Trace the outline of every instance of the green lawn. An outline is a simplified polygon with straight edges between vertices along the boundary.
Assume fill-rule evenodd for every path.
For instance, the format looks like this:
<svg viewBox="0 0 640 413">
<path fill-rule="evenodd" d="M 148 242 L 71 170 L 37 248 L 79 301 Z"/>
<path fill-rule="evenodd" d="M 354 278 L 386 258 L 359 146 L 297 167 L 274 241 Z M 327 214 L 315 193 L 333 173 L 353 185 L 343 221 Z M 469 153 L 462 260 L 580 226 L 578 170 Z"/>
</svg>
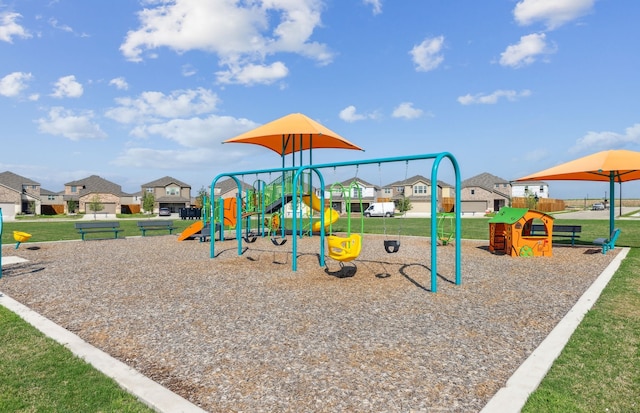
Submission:
<svg viewBox="0 0 640 413">
<path fill-rule="evenodd" d="M 76 357 L 66 348 L 45 336 L 32 326 L 4 307 L 0 305 L 0 412 L 149 412 L 153 411 L 134 397 L 119 387 L 117 383 L 104 375 L 82 360 Z"/>
<path fill-rule="evenodd" d="M 593 308 L 587 315 L 537 391 L 533 393 L 522 412 L 625 412 L 640 411 L 640 273 L 640 222 L 636 220 L 616 220 L 616 226 L 622 229 L 617 246 L 632 247 L 631 251 Z M 62 346 L 45 337 L 14 314 L 0 306 L 0 411 L 69 411 L 134 412 L 150 410 L 124 392 L 113 382 L 73 355 Z M 48 222 L 41 221 L 25 222 L 5 222 L 2 237 L 2 244 L 14 244 L 12 231 L 16 230 L 31 233 L 33 237 L 30 242 L 80 239 L 72 221 Z M 430 232 L 430 219 L 404 218 L 371 218 L 363 220 L 365 233 L 386 233 L 392 239 L 407 235 L 429 236 Z M 609 220 L 562 220 L 563 224 L 582 225 L 582 233 L 577 245 L 591 245 L 594 238 L 607 237 L 609 230 Z M 469 218 L 462 220 L 462 237 L 468 239 L 488 239 L 488 218 Z M 120 220 L 125 236 L 139 235 L 135 220 Z M 333 231 L 346 231 L 348 223 L 344 218 L 333 225 Z M 194 221 L 174 220 L 178 233 Z M 360 219 L 352 219 L 351 232 L 360 232 Z"/>
</svg>

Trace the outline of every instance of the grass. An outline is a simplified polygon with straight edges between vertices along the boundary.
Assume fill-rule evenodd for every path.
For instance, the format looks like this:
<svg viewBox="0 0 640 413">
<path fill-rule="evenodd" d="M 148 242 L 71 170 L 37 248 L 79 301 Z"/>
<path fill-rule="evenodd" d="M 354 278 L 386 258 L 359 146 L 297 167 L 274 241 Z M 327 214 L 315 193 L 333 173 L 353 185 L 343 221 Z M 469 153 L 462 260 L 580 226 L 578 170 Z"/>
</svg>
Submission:
<svg viewBox="0 0 640 413">
<path fill-rule="evenodd" d="M 640 264 L 640 226 L 637 220 L 616 220 L 616 226 L 622 229 L 617 246 L 632 247 L 631 251 L 591 311 L 587 315 L 550 371 L 524 407 L 523 412 L 621 412 L 640 411 L 640 290 L 640 274 L 635 270 Z M 147 407 L 122 391 L 116 384 L 74 356 L 62 346 L 45 337 L 17 316 L 0 306 L 0 411 L 76 411 L 127 412 L 150 411 Z M 2 244 L 14 244 L 12 231 L 16 230 L 32 233 L 32 241 L 79 240 L 73 221 L 36 222 L 10 222 L 4 224 Z M 370 218 L 363 221 L 365 233 L 386 233 L 389 238 L 400 238 L 405 235 L 430 236 L 430 220 L 415 218 Z M 609 219 L 597 220 L 562 220 L 563 224 L 582 225 L 582 232 L 577 244 L 591 246 L 594 239 L 607 236 L 609 231 Z M 462 237 L 470 239 L 488 239 L 488 218 L 464 218 L 462 222 Z M 135 220 L 120 220 L 121 227 L 125 229 L 125 235 L 140 235 Z M 334 231 L 347 231 L 347 219 L 341 219 L 332 226 Z M 176 232 L 180 232 L 194 221 L 175 220 Z M 351 232 L 360 232 L 360 219 L 352 219 Z M 570 239 L 557 241 L 568 245 Z"/>
<path fill-rule="evenodd" d="M 104 375 L 82 360 L 76 357 L 66 348 L 45 336 L 18 316 L 0 305 L 0 394 L 0 411 L 5 412 L 149 412 L 153 411 L 134 397 L 119 387 L 117 383 Z"/>
<path fill-rule="evenodd" d="M 530 397 L 522 411 L 526 413 L 553 412 L 640 412 L 640 275 L 637 270 L 640 265 L 640 249 L 632 249 L 594 306 L 587 314 L 537 390 Z"/>
<path fill-rule="evenodd" d="M 70 240 L 79 240 L 80 236 L 74 227 L 75 221 L 47 221 L 35 220 L 27 222 L 17 221 L 4 223 L 2 238 L 2 245 L 14 243 L 13 235 L 13 231 L 21 231 L 31 234 L 32 236 L 29 242 L 40 242 Z M 141 234 L 138 228 L 136 219 L 120 219 L 120 228 L 124 229 L 123 236 L 137 236 Z M 174 220 L 175 232 L 179 233 L 188 226 L 195 222 L 192 220 Z M 109 234 L 100 234 L 88 235 L 87 238 L 93 237 L 113 237 Z M 167 233 L 158 231 L 156 234 Z"/>
</svg>

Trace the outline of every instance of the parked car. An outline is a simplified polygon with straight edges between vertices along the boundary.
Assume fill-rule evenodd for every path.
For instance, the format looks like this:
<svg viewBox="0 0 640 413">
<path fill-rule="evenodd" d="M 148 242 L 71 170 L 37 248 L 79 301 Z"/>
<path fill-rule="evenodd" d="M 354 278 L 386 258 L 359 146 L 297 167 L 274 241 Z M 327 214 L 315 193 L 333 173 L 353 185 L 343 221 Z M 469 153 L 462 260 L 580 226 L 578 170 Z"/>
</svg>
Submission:
<svg viewBox="0 0 640 413">
<path fill-rule="evenodd" d="M 605 205 L 602 203 L 596 203 L 592 205 L 592 210 L 605 210 Z"/>
<path fill-rule="evenodd" d="M 159 216 L 171 216 L 171 212 L 169 208 L 160 208 L 159 211 Z"/>
</svg>

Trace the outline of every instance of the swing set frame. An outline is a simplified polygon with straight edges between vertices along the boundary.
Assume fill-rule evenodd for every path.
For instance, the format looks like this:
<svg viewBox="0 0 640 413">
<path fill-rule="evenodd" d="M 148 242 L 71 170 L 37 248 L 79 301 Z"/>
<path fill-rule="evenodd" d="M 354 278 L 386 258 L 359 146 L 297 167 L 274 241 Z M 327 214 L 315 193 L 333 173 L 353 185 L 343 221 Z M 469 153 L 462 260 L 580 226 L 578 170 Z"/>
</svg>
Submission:
<svg viewBox="0 0 640 413">
<path fill-rule="evenodd" d="M 296 211 L 303 195 L 301 191 L 301 178 L 305 172 L 318 178 L 320 189 L 325 187 L 324 177 L 320 170 L 331 168 L 348 167 L 370 164 L 376 164 L 425 160 L 433 160 L 431 171 L 431 182 L 437 184 L 438 180 L 438 172 L 441 162 L 447 158 L 451 163 L 455 174 L 455 205 L 454 209 L 455 219 L 455 285 L 461 285 L 461 218 L 460 191 L 461 181 L 458 163 L 454 156 L 448 152 L 414 155 L 345 162 L 330 163 L 311 165 L 306 165 L 249 171 L 233 172 L 219 174 L 212 180 L 210 193 L 215 194 L 215 186 L 220 179 L 228 177 L 234 180 L 240 193 L 242 189 L 241 183 L 237 176 L 252 174 L 294 172 L 291 199 L 293 210 Z M 438 273 L 437 268 L 437 248 L 438 230 L 437 191 L 431 191 L 431 261 L 430 265 L 431 275 L 431 292 L 436 293 Z M 302 217 L 295 217 L 292 222 L 292 240 L 290 244 L 292 249 L 292 271 L 297 271 L 297 238 L 304 236 Z M 319 257 L 319 265 L 325 268 L 325 239 L 327 235 L 325 229 L 325 218 L 322 212 L 320 216 Z M 237 250 L 239 255 L 243 254 L 242 220 L 239 220 L 236 229 Z M 212 226 L 210 249 L 210 258 L 215 259 L 215 239 Z M 238 216 L 242 216 L 242 206 L 240 202 L 236 206 Z M 325 205 L 325 192 L 321 191 L 320 199 L 321 205 Z"/>
</svg>

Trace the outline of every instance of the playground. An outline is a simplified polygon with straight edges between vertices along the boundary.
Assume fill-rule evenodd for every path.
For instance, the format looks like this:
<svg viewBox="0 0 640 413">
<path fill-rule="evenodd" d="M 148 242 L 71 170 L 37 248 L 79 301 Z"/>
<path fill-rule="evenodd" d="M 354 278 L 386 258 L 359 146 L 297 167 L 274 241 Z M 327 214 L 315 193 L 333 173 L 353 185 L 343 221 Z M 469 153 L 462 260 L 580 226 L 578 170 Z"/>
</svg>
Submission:
<svg viewBox="0 0 640 413">
<path fill-rule="evenodd" d="M 464 284 L 455 286 L 455 247 L 438 246 L 439 293 L 430 292 L 430 239 L 404 236 L 398 253 L 386 254 L 382 235 L 365 234 L 355 273 L 343 273 L 337 261 L 327 260 L 327 268 L 319 267 L 317 237 L 299 239 L 298 271 L 291 272 L 292 249 L 274 245 L 269 238 L 259 238 L 241 255 L 237 255 L 235 239 L 217 243 L 217 258 L 209 259 L 209 243 L 193 241 L 176 242 L 176 234 L 89 242 L 31 243 L 4 246 L 4 254 L 23 258 L 28 261 L 5 267 L 0 290 L 208 411 L 478 411 L 540 343 L 620 250 L 604 254 L 579 247 L 557 247 L 552 257 L 521 259 L 488 253 L 488 241 L 461 241 Z"/>
</svg>

